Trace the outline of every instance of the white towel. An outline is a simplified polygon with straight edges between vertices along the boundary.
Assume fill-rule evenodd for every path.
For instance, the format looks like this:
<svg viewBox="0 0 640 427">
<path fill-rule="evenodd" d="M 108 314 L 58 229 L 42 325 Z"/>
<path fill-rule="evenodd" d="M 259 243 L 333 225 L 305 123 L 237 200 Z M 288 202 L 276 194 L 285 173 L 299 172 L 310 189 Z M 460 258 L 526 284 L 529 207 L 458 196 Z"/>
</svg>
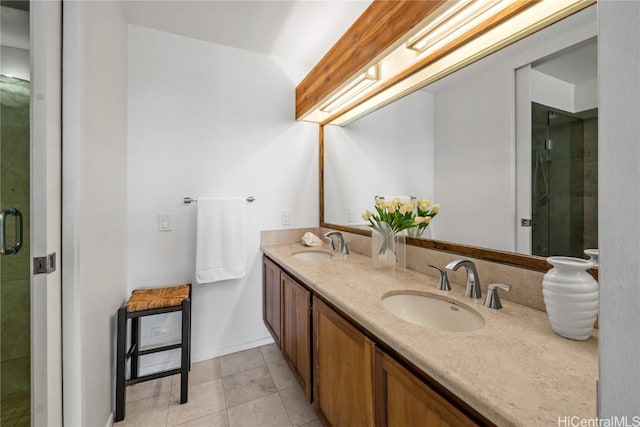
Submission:
<svg viewBox="0 0 640 427">
<path fill-rule="evenodd" d="M 199 197 L 197 212 L 196 265 L 196 281 L 200 284 L 232 279 L 236 279 L 244 277 L 246 270 L 246 198 L 229 198 Z"/>
</svg>

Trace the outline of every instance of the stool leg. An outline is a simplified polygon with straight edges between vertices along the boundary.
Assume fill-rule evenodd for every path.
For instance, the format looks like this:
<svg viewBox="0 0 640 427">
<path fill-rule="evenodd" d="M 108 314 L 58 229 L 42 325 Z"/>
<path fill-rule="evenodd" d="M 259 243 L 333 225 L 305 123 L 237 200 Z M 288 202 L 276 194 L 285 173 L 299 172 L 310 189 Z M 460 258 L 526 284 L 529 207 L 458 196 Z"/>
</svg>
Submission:
<svg viewBox="0 0 640 427">
<path fill-rule="evenodd" d="M 116 422 L 121 421 L 125 418 L 125 411 L 126 389 L 125 383 L 126 355 L 126 329 L 127 323 L 126 312 L 126 308 L 120 308 L 117 313 L 117 318 L 116 369 L 116 409 L 115 420 Z"/>
<path fill-rule="evenodd" d="M 181 352 L 181 372 L 180 376 L 181 380 L 181 386 L 180 403 L 183 404 L 188 402 L 188 378 L 189 372 L 190 350 L 190 300 L 187 299 L 182 302 L 182 330 L 181 345 L 182 343 Z"/>
<path fill-rule="evenodd" d="M 140 326 L 140 317 L 132 317 L 131 322 L 131 345 L 134 349 L 131 356 L 131 370 L 130 377 L 133 379 L 138 378 L 139 374 L 139 364 Z"/>
</svg>

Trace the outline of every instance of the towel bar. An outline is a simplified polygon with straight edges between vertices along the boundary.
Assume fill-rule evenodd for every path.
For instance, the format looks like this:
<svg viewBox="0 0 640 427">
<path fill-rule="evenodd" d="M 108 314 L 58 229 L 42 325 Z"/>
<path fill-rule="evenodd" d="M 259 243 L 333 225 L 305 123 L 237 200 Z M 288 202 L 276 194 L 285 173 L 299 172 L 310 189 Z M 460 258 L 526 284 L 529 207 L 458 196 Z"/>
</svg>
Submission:
<svg viewBox="0 0 640 427">
<path fill-rule="evenodd" d="M 183 203 L 186 204 L 196 203 L 199 200 L 196 198 L 188 197 L 184 197 L 186 198 L 183 198 Z M 255 197 L 253 196 L 248 196 L 246 199 L 246 201 L 250 203 L 255 201 Z"/>
</svg>

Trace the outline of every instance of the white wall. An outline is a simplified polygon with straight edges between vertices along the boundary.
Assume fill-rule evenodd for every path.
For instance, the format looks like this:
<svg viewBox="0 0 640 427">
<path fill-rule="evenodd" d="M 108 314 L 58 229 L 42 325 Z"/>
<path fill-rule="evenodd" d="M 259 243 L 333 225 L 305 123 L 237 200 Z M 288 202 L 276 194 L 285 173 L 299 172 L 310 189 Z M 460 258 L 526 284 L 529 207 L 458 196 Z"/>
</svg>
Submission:
<svg viewBox="0 0 640 427">
<path fill-rule="evenodd" d="M 119 2 L 64 2 L 63 111 L 63 287 L 64 423 L 71 426 L 105 426 L 112 415 L 115 375 L 115 313 L 126 297 L 126 159 L 127 23 Z"/>
<path fill-rule="evenodd" d="M 433 231 L 433 238 L 508 251 L 516 251 L 516 205 L 516 175 L 515 70 L 525 65 L 595 36 L 596 32 L 596 8 L 591 7 L 516 43 L 440 81 L 428 88 L 434 93 L 435 129 L 434 161 L 435 165 L 435 199 L 443 206 Z"/>
<path fill-rule="evenodd" d="M 598 107 L 598 78 L 576 84 L 570 83 L 533 69 L 530 71 L 531 85 L 531 101 L 563 110 L 569 112 L 576 113 L 591 109 Z"/>
<path fill-rule="evenodd" d="M 26 80 L 30 80 L 30 21 L 29 12 L 4 6 L 0 6 L 1 13 L 0 38 L 0 56 L 2 59 L 0 62 L 0 74 L 6 75 Z"/>
<path fill-rule="evenodd" d="M 0 46 L 0 57 L 3 59 L 0 62 L 0 74 L 15 77 L 24 80 L 30 80 L 30 55 L 29 50 L 4 46 Z"/>
<path fill-rule="evenodd" d="M 606 418 L 613 416 L 640 416 L 640 314 L 638 307 L 640 296 L 640 208 L 640 100 L 640 2 L 611 2 L 599 2 L 599 73 L 600 77 L 599 142 L 599 210 L 607 213 L 599 216 L 600 256 L 600 298 L 601 306 L 599 343 L 600 347 L 599 416 Z"/>
<path fill-rule="evenodd" d="M 435 177 L 435 198 L 442 206 L 442 214 L 437 217 L 439 227 L 432 233 L 432 238 L 509 251 L 514 251 L 514 207 L 513 196 L 515 142 L 512 137 L 513 123 L 513 70 L 506 67 L 495 67 L 458 82 L 435 94 L 435 147 L 434 151 Z"/>
<path fill-rule="evenodd" d="M 290 210 L 290 227 L 316 226 L 318 222 L 318 150 L 317 125 L 294 122 L 294 90 L 296 82 L 289 74 L 299 75 L 299 70 L 283 68 L 283 60 L 137 26 L 129 25 L 128 115 L 127 259 L 127 285 L 129 289 L 189 282 L 193 282 L 193 360 L 197 361 L 271 341 L 262 320 L 260 229 L 282 228 L 281 211 Z M 247 274 L 244 279 L 201 285 L 194 282 L 196 205 L 182 204 L 184 196 L 246 196 L 253 195 L 257 201 L 248 205 Z M 152 342 L 164 342 L 179 334 L 177 323 L 166 319 L 155 319 L 143 332 L 149 338 L 150 328 L 167 327 L 170 336 L 156 337 Z M 171 216 L 173 231 L 157 232 L 157 213 L 167 213 Z M 161 356 L 142 363 L 147 367 L 168 360 Z"/>
<path fill-rule="evenodd" d="M 433 95 L 422 91 L 417 91 L 344 127 L 329 125 L 325 127 L 325 163 L 324 167 L 325 221 L 334 224 L 365 224 L 360 215 L 367 209 L 373 210 L 374 196 L 415 196 L 419 198 L 433 198 Z M 355 214 L 350 219 L 346 213 L 349 209 Z"/>
</svg>

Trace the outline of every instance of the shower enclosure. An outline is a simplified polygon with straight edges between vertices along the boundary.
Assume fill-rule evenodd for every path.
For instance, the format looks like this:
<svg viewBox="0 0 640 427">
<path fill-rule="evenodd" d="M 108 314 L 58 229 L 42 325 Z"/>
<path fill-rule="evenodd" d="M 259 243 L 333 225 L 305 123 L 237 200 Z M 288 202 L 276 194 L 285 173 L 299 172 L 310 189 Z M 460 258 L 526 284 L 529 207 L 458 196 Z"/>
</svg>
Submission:
<svg viewBox="0 0 640 427">
<path fill-rule="evenodd" d="M 583 258 L 585 248 L 598 248 L 597 237 L 597 109 L 573 114 L 532 102 L 532 153 L 531 157 L 532 185 L 532 255 L 546 256 L 563 255 Z"/>
<path fill-rule="evenodd" d="M 2 11 L 2 39 L 0 83 L 0 322 L 0 426 L 31 426 L 31 306 L 30 235 L 30 100 L 31 87 L 29 73 L 28 26 L 28 11 L 5 6 L 3 2 Z"/>
<path fill-rule="evenodd" d="M 0 262 L 1 295 L 0 304 L 1 317 L 0 340 L 1 363 L 0 370 L 1 377 L 0 389 L 1 393 L 0 424 L 6 426 L 30 426 L 30 260 L 28 243 L 29 239 L 29 108 L 30 82 L 0 74 L 0 154 L 1 158 L 0 189 L 0 199 L 4 240 Z"/>
</svg>

